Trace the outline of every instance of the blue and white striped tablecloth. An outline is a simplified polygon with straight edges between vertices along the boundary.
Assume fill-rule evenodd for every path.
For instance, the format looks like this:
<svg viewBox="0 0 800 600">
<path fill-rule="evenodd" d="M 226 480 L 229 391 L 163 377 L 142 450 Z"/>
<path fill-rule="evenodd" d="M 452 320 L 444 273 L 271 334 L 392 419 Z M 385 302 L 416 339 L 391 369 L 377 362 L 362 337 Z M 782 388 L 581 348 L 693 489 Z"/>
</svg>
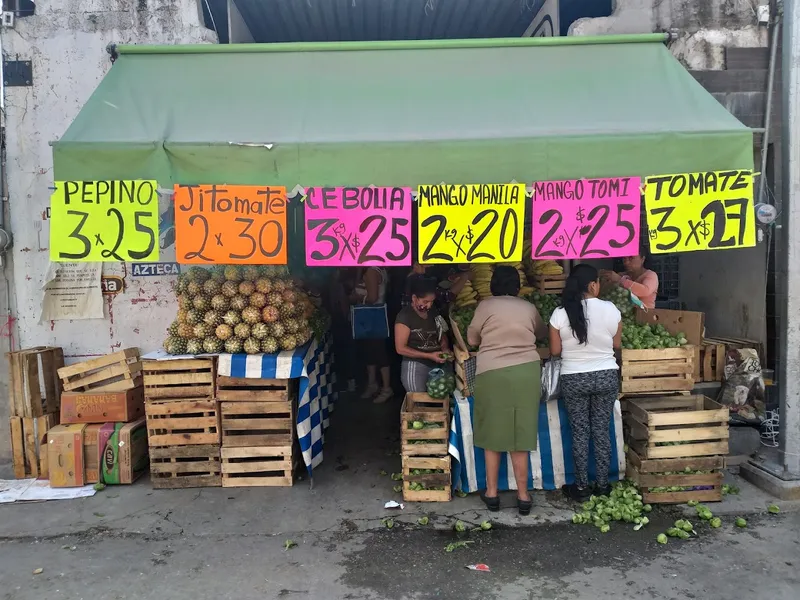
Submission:
<svg viewBox="0 0 800 600">
<path fill-rule="evenodd" d="M 218 362 L 218 375 L 245 378 L 299 379 L 297 427 L 298 438 L 304 461 L 311 476 L 314 468 L 323 461 L 324 432 L 329 425 L 329 415 L 333 410 L 336 399 L 332 344 L 332 336 L 327 333 L 320 342 L 313 340 L 307 344 L 292 351 L 286 351 L 275 354 L 248 355 L 244 354 L 220 354 Z"/>
<path fill-rule="evenodd" d="M 538 450 L 530 453 L 530 464 L 528 484 L 529 489 L 555 490 L 574 482 L 574 469 L 571 432 L 565 407 L 562 400 L 540 404 Z M 449 453 L 455 458 L 453 474 L 454 488 L 470 493 L 486 488 L 484 451 L 473 444 L 473 397 L 463 397 L 457 390 L 454 395 L 456 401 L 453 414 L 449 439 Z M 625 458 L 620 403 L 616 402 L 609 432 L 613 442 L 610 470 L 610 480 L 615 481 L 625 476 Z M 516 489 L 510 457 L 507 453 L 500 464 L 499 489 L 503 491 Z M 594 474 L 593 451 L 590 455 L 590 479 Z"/>
</svg>

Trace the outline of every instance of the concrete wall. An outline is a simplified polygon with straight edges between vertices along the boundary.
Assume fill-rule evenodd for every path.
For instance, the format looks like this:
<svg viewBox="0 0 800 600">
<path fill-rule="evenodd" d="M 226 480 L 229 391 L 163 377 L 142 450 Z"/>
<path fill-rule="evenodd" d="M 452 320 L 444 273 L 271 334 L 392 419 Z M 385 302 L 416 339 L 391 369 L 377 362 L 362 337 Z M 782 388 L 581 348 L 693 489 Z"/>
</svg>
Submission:
<svg viewBox="0 0 800 600">
<path fill-rule="evenodd" d="M 724 69 L 724 48 L 729 47 L 758 47 L 766 45 L 766 27 L 758 25 L 756 14 L 758 5 L 768 4 L 768 0 L 616 0 L 613 13 L 607 17 L 579 19 L 570 28 L 569 35 L 594 35 L 640 33 L 664 31 L 676 28 L 679 33 L 679 39 L 671 44 L 671 48 L 676 57 L 691 69 Z"/>
<path fill-rule="evenodd" d="M 165 324 L 175 311 L 167 294 L 169 286 L 152 278 L 135 281 L 121 266 L 109 265 L 104 272 L 126 276 L 127 291 L 107 303 L 105 320 L 39 322 L 42 283 L 48 268 L 49 221 L 45 218 L 52 184 L 52 156 L 49 142 L 59 139 L 111 65 L 105 47 L 110 43 L 215 43 L 215 35 L 203 25 L 199 0 L 37 0 L 35 16 L 18 18 L 14 28 L 0 31 L 4 55 L 8 59 L 33 61 L 33 83 L 32 87 L 6 87 L 4 123 L 7 164 L 8 205 L 14 241 L 7 272 L 12 279 L 12 313 L 16 318 L 11 337 L 5 336 L 3 349 L 44 345 L 63 345 L 67 360 L 101 354 L 126 346 L 139 346 L 150 351 L 159 344 Z M 0 462 L 10 456 L 7 427 L 8 406 L 6 360 L 0 360 Z M 0 278 L 0 315 L 7 312 L 4 282 Z"/>
</svg>

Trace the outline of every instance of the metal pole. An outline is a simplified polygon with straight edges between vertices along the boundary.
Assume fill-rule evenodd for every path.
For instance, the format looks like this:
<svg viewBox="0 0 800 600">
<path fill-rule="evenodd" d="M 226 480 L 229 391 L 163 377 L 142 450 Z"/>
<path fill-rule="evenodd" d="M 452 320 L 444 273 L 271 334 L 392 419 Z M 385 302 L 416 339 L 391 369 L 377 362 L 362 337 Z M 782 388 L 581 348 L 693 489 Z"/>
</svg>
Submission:
<svg viewBox="0 0 800 600">
<path fill-rule="evenodd" d="M 780 10 L 776 16 L 770 38 L 770 52 L 768 76 L 765 113 L 764 126 L 764 130 L 761 148 L 761 167 L 759 179 L 759 192 L 757 198 L 757 203 L 764 203 L 766 194 L 767 182 L 766 176 L 768 159 L 768 151 L 770 140 L 770 134 L 772 111 L 774 80 L 777 58 L 777 51 L 781 34 L 781 26 L 782 16 Z"/>
<path fill-rule="evenodd" d="M 785 479 L 800 478 L 800 121 L 799 117 L 800 109 L 800 13 L 795 0 L 785 0 L 783 9 L 782 100 L 782 181 L 783 231 L 786 272 L 783 320 L 785 324 L 785 333 L 782 346 L 782 356 L 783 372 L 780 378 L 780 424 L 779 447 Z"/>
</svg>

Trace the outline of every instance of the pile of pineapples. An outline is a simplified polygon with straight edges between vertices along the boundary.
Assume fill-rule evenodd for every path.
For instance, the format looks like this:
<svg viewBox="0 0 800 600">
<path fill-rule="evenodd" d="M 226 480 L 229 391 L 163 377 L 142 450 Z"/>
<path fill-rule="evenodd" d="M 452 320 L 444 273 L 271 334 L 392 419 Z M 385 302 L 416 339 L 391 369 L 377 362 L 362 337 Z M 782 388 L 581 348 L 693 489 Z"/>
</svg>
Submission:
<svg viewBox="0 0 800 600">
<path fill-rule="evenodd" d="M 316 309 L 307 294 L 295 286 L 286 267 L 262 266 L 216 266 L 210 269 L 193 267 L 180 275 L 175 288 L 179 307 L 177 319 L 170 325 L 163 349 L 170 354 L 237 353 L 257 354 L 291 350 L 308 342 L 313 334 L 309 321 Z"/>
</svg>

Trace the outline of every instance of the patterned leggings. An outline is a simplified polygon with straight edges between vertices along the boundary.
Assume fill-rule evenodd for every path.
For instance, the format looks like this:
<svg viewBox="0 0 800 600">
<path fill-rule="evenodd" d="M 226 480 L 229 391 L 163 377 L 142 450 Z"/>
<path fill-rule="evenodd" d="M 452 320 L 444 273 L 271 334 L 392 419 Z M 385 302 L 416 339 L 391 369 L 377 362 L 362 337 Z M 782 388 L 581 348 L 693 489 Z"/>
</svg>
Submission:
<svg viewBox="0 0 800 600">
<path fill-rule="evenodd" d="M 619 386 L 619 373 L 616 369 L 601 371 L 561 375 L 561 388 L 569 418 L 573 441 L 573 456 L 576 472 L 576 483 L 581 489 L 588 486 L 588 465 L 590 436 L 593 442 L 596 467 L 596 484 L 601 487 L 607 485 L 611 453 L 611 445 L 609 426 L 615 402 L 618 398 Z"/>
</svg>

